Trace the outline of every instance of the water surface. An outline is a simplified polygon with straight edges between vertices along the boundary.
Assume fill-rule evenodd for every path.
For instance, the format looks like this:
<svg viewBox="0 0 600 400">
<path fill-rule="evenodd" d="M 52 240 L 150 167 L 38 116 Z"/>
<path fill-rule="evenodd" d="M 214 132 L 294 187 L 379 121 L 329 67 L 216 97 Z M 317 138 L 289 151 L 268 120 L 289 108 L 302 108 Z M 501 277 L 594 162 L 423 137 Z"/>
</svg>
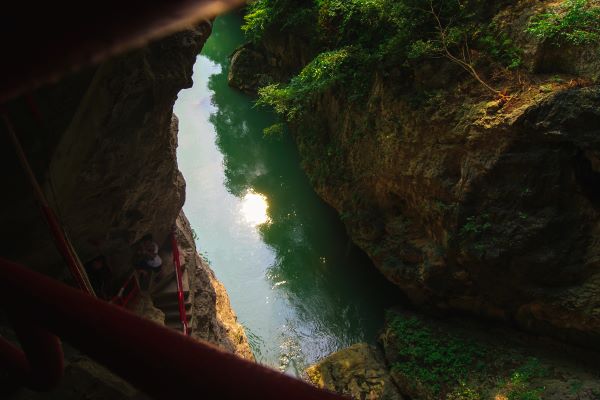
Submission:
<svg viewBox="0 0 600 400">
<path fill-rule="evenodd" d="M 228 57 L 244 40 L 237 14 L 217 18 L 212 33 L 194 67 L 194 87 L 181 93 L 174 109 L 180 120 L 178 160 L 187 182 L 187 198 L 184 209 L 197 235 L 197 245 L 227 289 L 234 309 L 246 330 L 256 357 L 262 363 L 296 374 L 309 364 L 336 350 L 361 341 L 374 342 L 383 321 L 384 308 L 398 302 L 398 291 L 381 276 L 362 252 L 352 245 L 336 213 L 318 198 L 301 168 L 298 154 L 290 135 L 264 137 L 262 130 L 277 121 L 270 111 L 253 107 L 253 100 L 227 86 Z"/>
</svg>

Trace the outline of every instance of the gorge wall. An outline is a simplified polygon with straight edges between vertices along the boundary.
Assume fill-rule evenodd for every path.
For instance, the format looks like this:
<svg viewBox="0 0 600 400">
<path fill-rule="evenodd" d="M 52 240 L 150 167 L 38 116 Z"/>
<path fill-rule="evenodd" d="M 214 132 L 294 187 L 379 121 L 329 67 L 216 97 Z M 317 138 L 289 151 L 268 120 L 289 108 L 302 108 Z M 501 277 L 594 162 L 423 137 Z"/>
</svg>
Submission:
<svg viewBox="0 0 600 400">
<path fill-rule="evenodd" d="M 67 77 L 7 105 L 7 110 L 26 153 L 52 207 L 57 211 L 83 262 L 100 255 L 106 256 L 112 269 L 113 289 L 118 288 L 132 268 L 132 245 L 149 232 L 160 246 L 168 242 L 168 235 L 175 225 L 189 279 L 193 313 L 192 336 L 209 341 L 242 357 L 253 359 L 244 331 L 231 308 L 226 291 L 196 250 L 191 227 L 182 212 L 185 195 L 185 182 L 177 166 L 177 119 L 173 114 L 173 106 L 179 91 L 192 86 L 192 67 L 211 30 L 211 23 L 207 21 L 196 26 Z M 69 277 L 38 210 L 25 177 L 4 132 L 2 132 L 2 161 L 9 190 L 2 200 L 1 256 L 21 262 L 34 269 L 69 282 Z M 17 394 L 18 398 L 143 398 L 146 397 L 68 346 L 66 376 L 60 387 L 51 394 L 38 395 L 27 391 Z M 136 313 L 164 324 L 164 314 L 155 308 L 148 296 L 142 296 L 134 307 Z"/>
<path fill-rule="evenodd" d="M 424 59 L 381 72 L 375 69 L 367 79 L 366 96 L 357 102 L 346 87 L 334 84 L 308 98 L 302 116 L 290 118 L 288 125 L 299 146 L 305 168 L 317 192 L 339 212 L 353 241 L 365 250 L 380 271 L 403 290 L 416 305 L 437 310 L 452 310 L 515 323 L 526 329 L 600 350 L 600 264 L 598 196 L 600 143 L 599 43 L 582 46 L 557 46 L 526 33 L 529 18 L 557 4 L 550 2 L 511 1 L 489 3 L 493 13 L 486 18 L 504 31 L 521 51 L 522 65 L 517 73 L 499 72 L 481 62 L 482 74 L 511 97 L 495 97 L 456 64 L 443 59 Z M 270 33 L 239 49 L 232 57 L 230 84 L 250 93 L 271 82 L 287 84 L 316 54 L 314 41 L 303 35 L 283 30 L 279 35 Z"/>
</svg>

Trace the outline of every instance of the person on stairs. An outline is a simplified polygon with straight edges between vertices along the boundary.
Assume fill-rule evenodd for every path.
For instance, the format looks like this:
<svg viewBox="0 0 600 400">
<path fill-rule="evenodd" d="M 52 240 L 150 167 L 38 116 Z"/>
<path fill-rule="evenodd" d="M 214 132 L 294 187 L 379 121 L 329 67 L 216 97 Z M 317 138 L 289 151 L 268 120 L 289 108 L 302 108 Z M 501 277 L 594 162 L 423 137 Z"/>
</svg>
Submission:
<svg viewBox="0 0 600 400">
<path fill-rule="evenodd" d="M 157 244 L 153 239 L 152 235 L 148 234 L 143 237 L 139 243 L 136 250 L 136 258 L 135 267 L 147 283 L 147 289 L 150 290 L 152 281 L 154 277 L 160 275 L 162 264 L 162 260 L 158 254 L 159 248 Z"/>
</svg>

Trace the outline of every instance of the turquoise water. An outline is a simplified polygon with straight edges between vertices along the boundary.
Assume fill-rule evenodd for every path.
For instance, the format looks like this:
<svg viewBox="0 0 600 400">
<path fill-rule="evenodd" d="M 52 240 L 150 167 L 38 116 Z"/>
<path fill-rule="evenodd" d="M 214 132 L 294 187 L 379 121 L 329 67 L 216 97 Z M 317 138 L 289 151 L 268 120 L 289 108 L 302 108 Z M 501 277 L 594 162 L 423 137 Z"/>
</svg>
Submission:
<svg viewBox="0 0 600 400">
<path fill-rule="evenodd" d="M 184 209 L 197 235 L 197 245 L 227 289 L 234 309 L 245 328 L 258 361 L 292 374 L 298 374 L 307 365 L 334 351 L 361 341 L 374 341 L 383 321 L 384 308 L 398 302 L 399 292 L 379 274 L 366 256 L 351 243 L 336 213 L 318 198 L 301 168 L 298 153 L 290 136 L 264 137 L 262 130 L 277 121 L 271 112 L 254 107 L 252 99 L 228 87 L 227 82 L 228 57 L 244 40 L 237 14 L 217 18 L 213 31 L 194 67 L 194 87 L 181 93 L 174 109 L 180 120 L 178 160 L 187 182 L 187 198 Z"/>
</svg>

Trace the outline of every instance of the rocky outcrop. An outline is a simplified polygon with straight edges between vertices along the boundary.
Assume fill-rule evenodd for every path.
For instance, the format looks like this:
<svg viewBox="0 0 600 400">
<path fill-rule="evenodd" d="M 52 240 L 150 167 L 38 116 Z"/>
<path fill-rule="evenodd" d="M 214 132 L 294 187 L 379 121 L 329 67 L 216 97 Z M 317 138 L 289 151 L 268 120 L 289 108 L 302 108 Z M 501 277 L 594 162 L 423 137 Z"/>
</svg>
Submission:
<svg viewBox="0 0 600 400">
<path fill-rule="evenodd" d="M 354 399 L 361 400 L 399 400 L 403 399 L 391 377 L 390 373 L 379 350 L 373 346 L 365 343 L 360 343 L 339 351 L 327 357 L 316 364 L 308 368 L 306 372 L 309 380 L 316 386 L 349 396 Z"/>
<path fill-rule="evenodd" d="M 310 48 L 308 41 L 298 36 L 285 34 L 273 34 L 269 39 L 258 43 L 247 43 L 241 46 L 233 53 L 228 74 L 228 84 L 250 95 L 255 95 L 259 88 L 277 82 L 285 82 L 298 73 L 304 65 L 311 61 L 315 54 L 315 50 Z"/>
<path fill-rule="evenodd" d="M 548 1 L 535 3 L 519 0 L 503 7 L 494 20 L 524 51 L 524 68 L 518 81 L 510 76 L 497 78 L 496 86 L 506 87 L 513 97 L 496 100 L 468 75 L 460 75 L 452 68 L 428 68 L 426 63 L 413 65 L 410 73 L 403 72 L 401 77 L 376 75 L 364 101 L 353 101 L 343 87 L 335 86 L 313 100 L 305 117 L 289 125 L 299 146 L 304 166 L 318 193 L 339 212 L 354 242 L 366 251 L 381 272 L 404 291 L 416 305 L 457 311 L 514 322 L 527 329 L 600 349 L 600 248 L 598 244 L 600 224 L 598 187 L 599 179 L 600 88 L 592 82 L 598 77 L 598 57 L 568 58 L 564 54 L 594 52 L 594 47 L 561 46 L 560 61 L 548 63 L 552 46 L 523 33 L 530 16 L 553 3 Z M 433 88 L 421 83 L 430 80 L 438 82 Z"/>
<path fill-rule="evenodd" d="M 318 141 L 298 135 L 298 140 L 317 189 L 327 201 L 339 210 L 354 241 L 367 251 L 379 269 L 417 304 L 460 310 L 505 320 L 516 319 L 525 327 L 589 345 L 600 347 L 600 307 L 597 284 L 600 272 L 596 260 L 600 248 L 595 244 L 599 218 L 594 190 L 597 173 L 593 166 L 599 150 L 597 136 L 600 114 L 600 90 L 596 88 L 575 88 L 548 94 L 540 92 L 502 112 L 490 112 L 486 103 L 472 104 L 467 115 L 457 115 L 455 102 L 436 104 L 436 110 L 413 109 L 387 91 L 382 80 L 374 85 L 368 114 L 333 96 L 324 96 L 318 107 L 327 117 L 319 122 L 330 129 Z M 341 148 L 337 153 L 326 153 L 326 148 Z M 368 125 L 371 129 L 357 134 Z"/>
</svg>

